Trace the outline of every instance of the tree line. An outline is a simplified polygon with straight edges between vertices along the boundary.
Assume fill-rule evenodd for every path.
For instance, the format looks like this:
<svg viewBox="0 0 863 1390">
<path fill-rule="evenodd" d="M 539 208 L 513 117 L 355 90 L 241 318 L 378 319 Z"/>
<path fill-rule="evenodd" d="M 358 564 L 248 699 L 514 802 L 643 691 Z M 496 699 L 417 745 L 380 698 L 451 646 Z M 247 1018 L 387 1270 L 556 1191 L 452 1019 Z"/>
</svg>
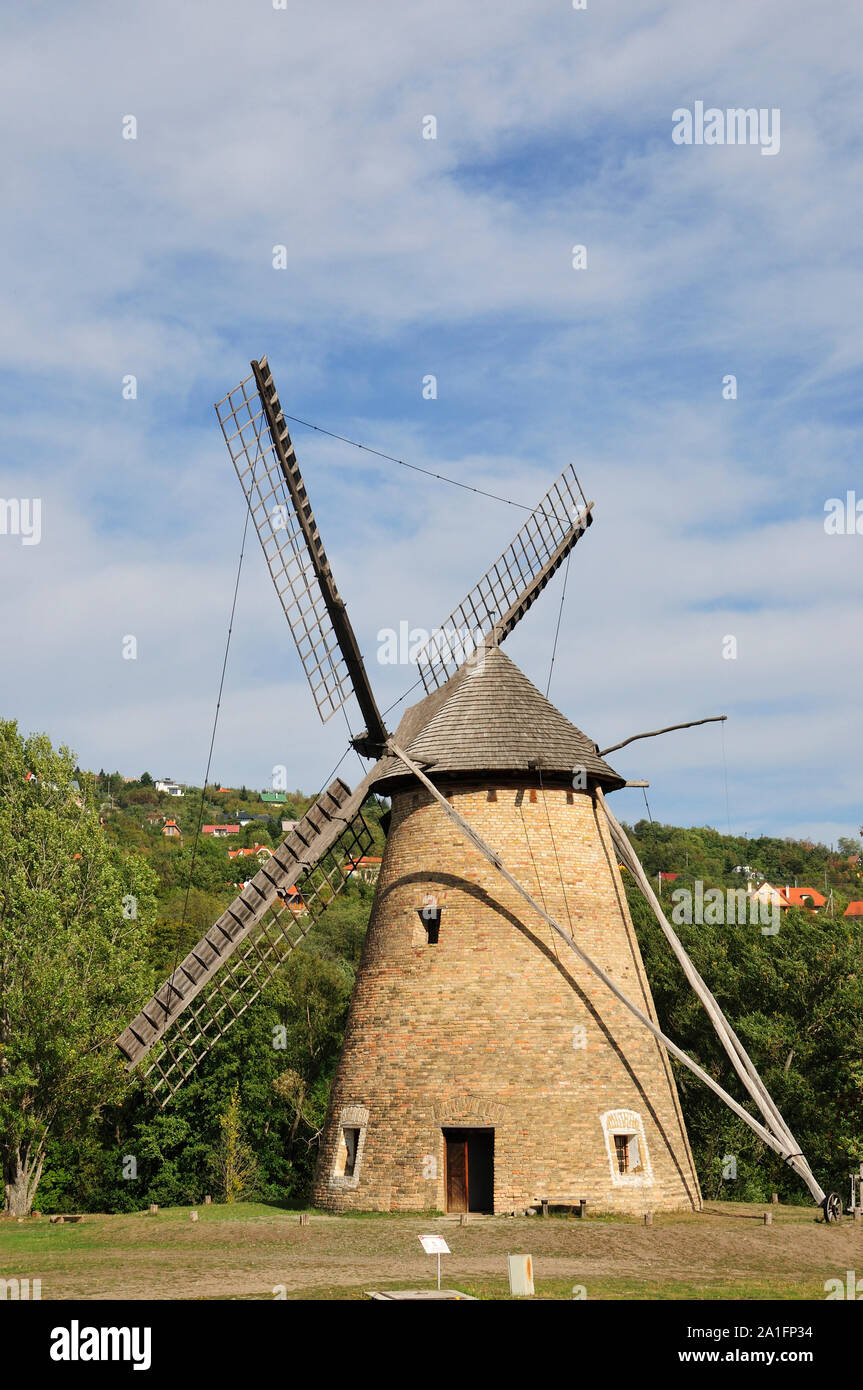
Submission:
<svg viewBox="0 0 863 1390">
<path fill-rule="evenodd" d="M 120 1210 L 251 1196 L 271 1202 L 306 1202 L 373 894 L 370 885 L 353 880 L 282 966 L 266 991 L 206 1057 L 167 1108 L 160 1112 L 146 1089 L 125 1074 L 113 1040 L 175 963 L 211 925 L 237 891 L 230 880 L 248 872 L 227 859 L 228 841 L 174 841 L 143 823 L 133 793 L 150 790 L 145 783 L 119 792 L 127 802 L 110 816 L 100 815 L 105 789 L 43 735 L 22 737 L 13 721 L 0 722 L 0 1136 L 6 1212 Z M 852 919 L 791 910 L 774 937 L 746 924 L 680 926 L 683 943 L 738 1032 L 824 1186 L 844 1190 L 849 1166 L 863 1159 L 863 934 Z M 640 821 L 629 832 L 648 873 L 673 872 L 711 884 L 740 886 L 737 865 L 757 866 L 780 885 L 797 877 L 817 887 L 819 871 L 851 894 L 856 886 L 855 841 L 834 850 L 794 840 L 729 838 L 710 828 L 687 830 Z M 705 1196 L 808 1201 L 796 1178 L 690 1073 L 676 1069 L 681 1101 Z M 736 1096 L 726 1057 L 640 896 L 629 883 L 630 904 L 661 1025 Z M 374 800 L 366 808 L 380 854 L 384 803 Z"/>
</svg>

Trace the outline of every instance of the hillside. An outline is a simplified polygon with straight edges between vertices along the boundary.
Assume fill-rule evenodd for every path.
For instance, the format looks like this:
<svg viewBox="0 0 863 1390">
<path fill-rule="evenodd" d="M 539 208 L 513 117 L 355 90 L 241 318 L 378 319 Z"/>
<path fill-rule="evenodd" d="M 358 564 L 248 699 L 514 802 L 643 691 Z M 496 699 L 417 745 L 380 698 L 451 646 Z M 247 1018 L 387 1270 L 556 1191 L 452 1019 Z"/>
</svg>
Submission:
<svg viewBox="0 0 863 1390">
<path fill-rule="evenodd" d="M 233 1086 L 238 1088 L 245 1133 L 258 1161 L 254 1191 L 266 1200 L 305 1200 L 374 890 L 369 884 L 352 881 L 265 993 L 213 1050 L 165 1112 L 158 1112 L 145 1091 L 138 1090 L 120 1107 L 100 1114 L 74 1144 L 50 1150 L 39 1198 L 43 1210 L 138 1210 L 145 1204 L 195 1202 L 217 1186 L 213 1168 L 222 1118 Z M 677 926 L 684 944 L 747 1046 L 821 1181 L 844 1192 L 849 1164 L 863 1158 L 863 927 L 841 915 L 849 899 L 863 897 L 859 841 L 843 841 L 837 852 L 824 845 L 770 837 L 736 838 L 709 828 L 679 828 L 642 820 L 627 829 L 649 876 L 678 875 L 660 885 L 664 903 L 679 888 L 745 888 L 748 868 L 780 887 L 797 884 L 833 893 L 832 903 L 817 914 L 793 908 L 782 915 L 781 929 L 771 936 L 748 924 Z M 297 790 L 276 808 L 246 787 L 223 792 L 186 787 L 182 798 L 158 791 L 147 781 L 80 774 L 82 794 L 100 806 L 104 835 L 130 855 L 144 857 L 158 876 L 158 910 L 150 941 L 150 962 L 156 984 L 211 925 L 255 860 L 229 860 L 230 847 L 276 844 L 283 834 L 281 822 L 301 816 L 311 800 Z M 801 1185 L 720 1102 L 675 1064 L 684 1112 L 706 1198 L 761 1201 L 774 1191 L 792 1203 L 807 1200 Z M 661 1025 L 734 1094 L 739 1094 L 714 1036 L 636 889 L 626 886 Z M 260 817 L 225 840 L 201 835 L 193 856 L 196 824 L 231 824 L 246 815 Z M 376 799 L 366 807 L 379 855 L 385 842 L 380 822 L 386 804 Z M 136 1155 L 137 1177 L 124 1181 L 119 1157 Z M 178 834 L 163 834 L 172 819 Z"/>
</svg>

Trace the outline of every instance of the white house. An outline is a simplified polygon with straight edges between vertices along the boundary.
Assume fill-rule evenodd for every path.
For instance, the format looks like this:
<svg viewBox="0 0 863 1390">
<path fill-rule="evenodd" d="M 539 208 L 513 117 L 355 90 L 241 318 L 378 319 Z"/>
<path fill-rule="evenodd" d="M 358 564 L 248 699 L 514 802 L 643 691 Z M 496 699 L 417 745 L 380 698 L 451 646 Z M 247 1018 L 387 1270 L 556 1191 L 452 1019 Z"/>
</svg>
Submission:
<svg viewBox="0 0 863 1390">
<path fill-rule="evenodd" d="M 760 886 L 757 890 L 748 894 L 749 897 L 771 906 L 775 905 L 781 910 L 787 910 L 790 905 L 788 900 L 781 891 L 765 881 Z"/>
<path fill-rule="evenodd" d="M 175 797 L 183 797 L 184 793 L 180 785 L 173 781 L 173 779 L 165 779 L 155 782 L 155 791 L 162 792 Z"/>
</svg>

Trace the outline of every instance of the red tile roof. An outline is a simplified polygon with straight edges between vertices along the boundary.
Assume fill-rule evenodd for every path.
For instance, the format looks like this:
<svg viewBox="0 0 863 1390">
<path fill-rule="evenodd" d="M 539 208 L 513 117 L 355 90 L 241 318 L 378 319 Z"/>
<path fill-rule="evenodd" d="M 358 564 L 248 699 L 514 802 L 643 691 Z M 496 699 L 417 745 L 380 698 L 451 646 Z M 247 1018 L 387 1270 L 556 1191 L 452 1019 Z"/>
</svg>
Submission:
<svg viewBox="0 0 863 1390">
<path fill-rule="evenodd" d="M 811 905 L 815 907 L 822 907 L 828 901 L 822 894 L 810 887 L 786 887 L 783 894 L 792 907 L 805 907 Z M 808 904 L 807 899 L 811 901 Z"/>
<path fill-rule="evenodd" d="M 863 917 L 863 900 L 857 900 L 849 903 L 844 915 L 846 917 Z"/>
</svg>

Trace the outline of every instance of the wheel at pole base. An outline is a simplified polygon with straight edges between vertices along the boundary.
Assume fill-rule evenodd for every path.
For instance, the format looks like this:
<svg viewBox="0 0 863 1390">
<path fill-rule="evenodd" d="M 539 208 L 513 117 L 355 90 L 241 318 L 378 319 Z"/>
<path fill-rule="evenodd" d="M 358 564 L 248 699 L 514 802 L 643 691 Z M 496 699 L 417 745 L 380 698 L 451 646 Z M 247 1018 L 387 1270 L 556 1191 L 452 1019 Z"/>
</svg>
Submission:
<svg viewBox="0 0 863 1390">
<path fill-rule="evenodd" d="M 825 1222 L 832 1224 L 840 1221 L 842 1216 L 842 1204 L 839 1195 L 835 1192 L 831 1192 L 824 1199 L 822 1206 L 824 1213 Z"/>
</svg>

